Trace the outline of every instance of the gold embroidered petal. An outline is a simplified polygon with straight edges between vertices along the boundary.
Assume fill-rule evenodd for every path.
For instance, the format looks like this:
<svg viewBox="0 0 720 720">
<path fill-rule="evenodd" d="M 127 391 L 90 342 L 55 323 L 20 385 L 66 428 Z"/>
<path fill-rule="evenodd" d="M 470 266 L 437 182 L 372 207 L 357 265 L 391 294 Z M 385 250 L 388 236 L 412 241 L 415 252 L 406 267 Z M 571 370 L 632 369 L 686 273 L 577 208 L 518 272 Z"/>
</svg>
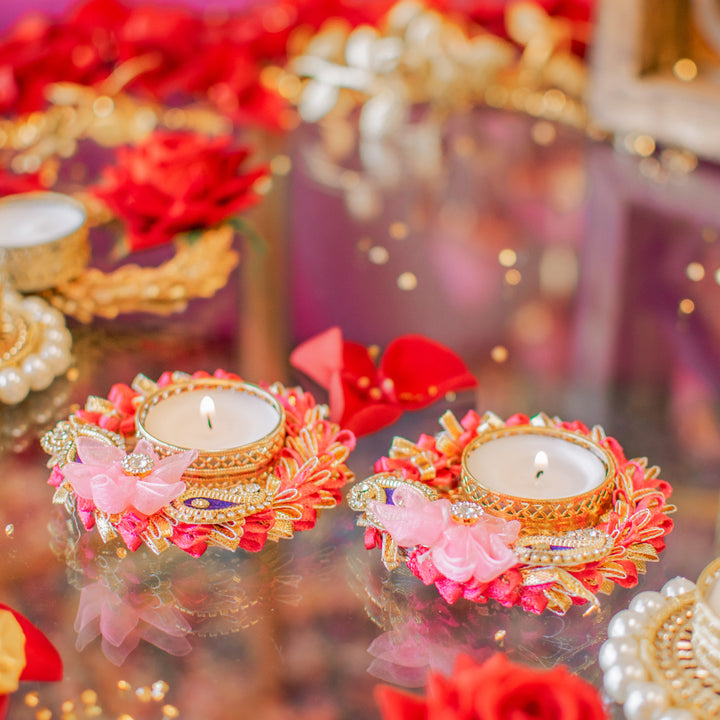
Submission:
<svg viewBox="0 0 720 720">
<path fill-rule="evenodd" d="M 384 565 L 389 572 L 400 566 L 401 562 L 399 555 L 398 547 L 394 541 L 388 533 L 383 533 L 382 546 L 382 560 Z"/>
<path fill-rule="evenodd" d="M 273 540 L 293 538 L 294 528 L 293 522 L 280 517 L 276 517 L 274 525 L 268 532 L 268 538 Z"/>
</svg>

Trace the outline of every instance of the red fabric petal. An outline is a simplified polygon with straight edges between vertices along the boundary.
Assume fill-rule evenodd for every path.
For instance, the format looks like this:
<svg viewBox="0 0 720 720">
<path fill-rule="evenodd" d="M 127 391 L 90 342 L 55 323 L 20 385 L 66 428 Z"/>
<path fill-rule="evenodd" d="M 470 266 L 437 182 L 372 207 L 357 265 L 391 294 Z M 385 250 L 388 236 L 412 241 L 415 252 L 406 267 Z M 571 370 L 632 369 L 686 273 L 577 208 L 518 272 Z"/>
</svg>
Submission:
<svg viewBox="0 0 720 720">
<path fill-rule="evenodd" d="M 63 671 L 62 661 L 57 650 L 45 635 L 23 615 L 7 605 L 0 604 L 0 608 L 11 612 L 19 624 L 26 638 L 25 652 L 27 663 L 20 676 L 20 680 L 41 681 L 57 681 L 62 679 Z"/>
<path fill-rule="evenodd" d="M 343 342 L 342 333 L 339 327 L 332 327 L 327 330 L 309 339 L 297 346 L 290 356 L 290 364 L 305 374 L 325 389 L 329 389 L 333 378 L 343 368 Z"/>
<path fill-rule="evenodd" d="M 422 335 L 407 335 L 396 339 L 388 345 L 381 360 L 378 373 L 381 381 L 388 378 L 393 381 L 395 394 L 400 404 L 406 408 L 423 408 L 450 391 L 475 387 L 477 382 L 461 358 L 449 348 Z"/>
<path fill-rule="evenodd" d="M 375 699 L 380 709 L 382 720 L 428 720 L 427 706 L 424 698 L 384 685 L 377 685 L 374 692 Z"/>
</svg>

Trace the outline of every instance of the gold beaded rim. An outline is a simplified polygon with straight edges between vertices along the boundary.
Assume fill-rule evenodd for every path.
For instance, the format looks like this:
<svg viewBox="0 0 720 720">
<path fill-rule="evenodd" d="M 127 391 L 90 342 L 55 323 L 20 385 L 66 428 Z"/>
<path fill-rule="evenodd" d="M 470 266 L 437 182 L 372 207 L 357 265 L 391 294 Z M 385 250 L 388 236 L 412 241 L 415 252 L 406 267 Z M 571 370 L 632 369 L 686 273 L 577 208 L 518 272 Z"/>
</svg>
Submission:
<svg viewBox="0 0 720 720">
<path fill-rule="evenodd" d="M 74 207 L 81 213 L 82 220 L 79 226 L 68 234 L 38 245 L 15 247 L 0 248 L 0 274 L 4 274 L 10 287 L 22 292 L 31 292 L 49 289 L 79 276 L 87 267 L 90 257 L 90 246 L 88 240 L 87 210 L 83 204 L 69 196 L 54 192 L 37 191 L 12 195 L 0 199 L 0 207 L 15 204 L 31 203 L 43 198 Z"/>
<path fill-rule="evenodd" d="M 705 567 L 698 580 L 697 587 L 697 599 L 694 613 L 695 615 L 692 642 L 693 649 L 701 665 L 714 674 L 720 674 L 720 618 L 717 613 L 710 605 L 708 596 L 712 588 L 720 579 L 720 558 L 718 558 Z"/>
<path fill-rule="evenodd" d="M 286 432 L 285 425 L 285 411 L 279 401 L 269 392 L 253 384 L 231 379 L 205 378 L 193 378 L 185 381 L 175 382 L 146 396 L 136 411 L 135 421 L 137 437 L 148 440 L 154 447 L 159 456 L 163 457 L 191 449 L 175 445 L 157 438 L 148 431 L 145 424 L 149 411 L 161 401 L 175 395 L 202 389 L 215 389 L 219 388 L 249 394 L 269 404 L 278 413 L 278 422 L 270 432 L 258 440 L 233 448 L 216 451 L 200 451 L 196 460 L 185 471 L 185 476 L 201 483 L 214 483 L 221 477 L 237 481 L 238 476 L 254 476 L 271 462 L 283 446 Z"/>
<path fill-rule="evenodd" d="M 488 429 L 470 442 L 463 451 L 461 482 L 463 489 L 470 498 L 481 505 L 489 514 L 520 521 L 527 532 L 545 531 L 554 533 L 575 530 L 598 524 L 601 516 L 611 507 L 617 468 L 613 455 L 586 436 L 561 428 L 530 425 L 514 426 Z M 542 499 L 510 495 L 487 487 L 467 469 L 468 456 L 479 446 L 496 439 L 524 434 L 541 435 L 561 439 L 579 446 L 593 453 L 603 464 L 606 470 L 605 479 L 600 485 L 588 491 L 571 496 Z"/>
</svg>

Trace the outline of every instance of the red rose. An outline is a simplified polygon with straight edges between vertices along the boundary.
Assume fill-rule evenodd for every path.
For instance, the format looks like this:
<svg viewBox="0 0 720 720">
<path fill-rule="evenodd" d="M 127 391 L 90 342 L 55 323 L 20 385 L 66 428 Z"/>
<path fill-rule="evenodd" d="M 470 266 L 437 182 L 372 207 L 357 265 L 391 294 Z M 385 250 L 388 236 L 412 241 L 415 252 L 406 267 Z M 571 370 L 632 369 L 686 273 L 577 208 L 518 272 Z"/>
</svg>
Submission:
<svg viewBox="0 0 720 720">
<path fill-rule="evenodd" d="M 386 686 L 376 688 L 376 697 L 381 709 L 383 720 L 606 720 L 607 716 L 597 690 L 583 680 L 573 675 L 562 666 L 549 670 L 538 670 L 510 662 L 504 654 L 497 654 L 484 663 L 477 663 L 468 656 L 458 656 L 452 678 L 447 678 L 438 673 L 430 673 L 427 685 L 427 695 L 423 698 Z"/>
<path fill-rule="evenodd" d="M 116 154 L 116 165 L 106 168 L 102 182 L 92 190 L 126 226 L 128 244 L 131 250 L 144 249 L 169 242 L 179 233 L 211 227 L 257 203 L 260 198 L 252 189 L 254 183 L 266 174 L 264 167 L 245 172 L 240 169 L 251 152 L 245 147 L 236 147 L 230 136 L 210 138 L 201 134 L 178 132 L 156 132 L 137 146 L 119 148 Z"/>
</svg>

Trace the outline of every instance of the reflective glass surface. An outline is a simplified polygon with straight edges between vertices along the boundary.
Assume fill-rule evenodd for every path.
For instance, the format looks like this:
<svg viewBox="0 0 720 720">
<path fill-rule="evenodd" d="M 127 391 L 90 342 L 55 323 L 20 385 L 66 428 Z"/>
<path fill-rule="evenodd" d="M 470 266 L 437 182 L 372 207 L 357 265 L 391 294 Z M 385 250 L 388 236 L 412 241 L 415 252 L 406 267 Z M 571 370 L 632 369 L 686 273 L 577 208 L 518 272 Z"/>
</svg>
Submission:
<svg viewBox="0 0 720 720">
<path fill-rule="evenodd" d="M 38 624 L 61 650 L 66 678 L 56 685 L 24 685 L 13 699 L 11 718 L 32 718 L 45 706 L 61 718 L 63 702 L 73 702 L 77 718 L 175 718 L 214 720 L 245 717 L 327 720 L 378 717 L 371 690 L 380 680 L 417 688 L 430 667 L 448 671 L 460 650 L 480 660 L 502 647 L 513 658 L 541 667 L 564 663 L 597 685 L 602 679 L 596 660 L 610 616 L 641 589 L 656 589 L 678 573 L 693 580 L 716 554 L 720 433 L 720 170 L 708 165 L 680 174 L 657 160 L 631 157 L 564 127 L 493 111 L 479 111 L 438 126 L 414 125 L 385 143 L 358 142 L 352 123 L 300 128 L 285 140 L 263 139 L 268 156 L 282 152 L 291 162 L 252 217 L 264 241 L 241 241 L 241 265 L 217 297 L 193 302 L 186 313 L 165 317 L 136 315 L 86 326 L 71 322 L 77 371 L 16 408 L 3 407 L 0 429 L 0 597 Z M 480 382 L 476 392 L 459 393 L 359 441 L 348 463 L 358 479 L 371 475 L 374 460 L 387 453 L 395 434 L 411 439 L 440 430 L 437 420 L 445 409 L 556 415 L 602 426 L 634 457 L 647 456 L 674 488 L 675 525 L 666 550 L 633 590 L 616 589 L 592 615 L 575 606 L 563 617 L 461 601 L 451 606 L 407 571 L 385 572 L 376 551 L 367 553 L 353 513 L 344 505 L 325 512 L 314 529 L 253 553 L 212 550 L 196 560 L 174 547 L 157 557 L 146 549 L 128 553 L 118 540 L 106 545 L 56 505 L 37 436 L 93 393 L 104 397 L 113 383 L 130 381 L 139 372 L 156 378 L 165 370 L 229 369 L 252 381 L 300 383 L 324 401 L 324 392 L 289 367 L 288 356 L 294 345 L 335 324 L 347 339 L 381 347 L 400 334 L 423 333 L 456 349 Z M 24 694 L 37 690 L 38 705 L 27 705 Z M 157 262 L 163 251 L 154 251 L 140 262 Z M 99 256 L 108 237 L 94 237 Z M 78 160 L 93 165 L 92 150 Z"/>
</svg>

